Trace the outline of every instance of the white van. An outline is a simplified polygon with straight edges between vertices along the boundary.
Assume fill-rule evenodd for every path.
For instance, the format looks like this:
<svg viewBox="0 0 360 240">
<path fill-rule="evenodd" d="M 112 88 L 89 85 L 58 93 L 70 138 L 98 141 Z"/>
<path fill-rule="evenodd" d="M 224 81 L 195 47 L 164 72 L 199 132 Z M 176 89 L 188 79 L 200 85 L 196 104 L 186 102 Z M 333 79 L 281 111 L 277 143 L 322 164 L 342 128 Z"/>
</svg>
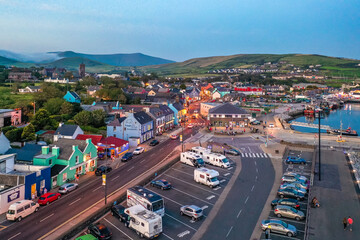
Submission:
<svg viewBox="0 0 360 240">
<path fill-rule="evenodd" d="M 21 200 L 10 205 L 8 211 L 6 215 L 7 220 L 14 221 L 20 221 L 27 216 L 39 210 L 39 204 L 34 202 L 30 200 Z"/>
<path fill-rule="evenodd" d="M 200 183 L 208 186 L 212 188 L 213 188 L 219 185 L 220 183 L 218 179 L 216 178 L 220 175 L 219 174 L 216 170 L 204 168 L 198 168 L 194 170 L 194 180 L 198 183 Z"/>
</svg>

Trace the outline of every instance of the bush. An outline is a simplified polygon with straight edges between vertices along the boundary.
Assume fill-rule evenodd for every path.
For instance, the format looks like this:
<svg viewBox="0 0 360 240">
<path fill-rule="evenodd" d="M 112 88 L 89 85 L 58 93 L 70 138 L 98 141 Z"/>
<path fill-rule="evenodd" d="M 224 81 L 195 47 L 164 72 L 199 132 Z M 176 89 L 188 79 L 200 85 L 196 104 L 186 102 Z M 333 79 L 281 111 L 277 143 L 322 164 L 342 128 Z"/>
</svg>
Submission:
<svg viewBox="0 0 360 240">
<path fill-rule="evenodd" d="M 7 127 L 3 127 L 1 130 L 5 135 L 6 133 L 7 132 L 11 130 L 16 129 L 16 127 L 12 126 L 5 126 Z"/>
<path fill-rule="evenodd" d="M 13 129 L 9 131 L 7 131 L 5 135 L 11 143 L 12 142 L 21 141 L 21 137 L 23 130 L 23 128 L 16 128 L 14 129 Z"/>
<path fill-rule="evenodd" d="M 87 134 L 97 134 L 99 133 L 99 129 L 91 126 L 81 126 L 81 129 Z"/>
</svg>

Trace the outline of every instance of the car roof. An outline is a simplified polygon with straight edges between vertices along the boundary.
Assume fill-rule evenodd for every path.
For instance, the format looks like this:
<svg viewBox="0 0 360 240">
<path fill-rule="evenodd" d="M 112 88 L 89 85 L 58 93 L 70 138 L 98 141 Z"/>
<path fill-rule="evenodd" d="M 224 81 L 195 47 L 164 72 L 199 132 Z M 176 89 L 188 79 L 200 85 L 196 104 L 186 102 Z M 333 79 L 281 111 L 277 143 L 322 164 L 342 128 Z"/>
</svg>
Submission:
<svg viewBox="0 0 360 240">
<path fill-rule="evenodd" d="M 66 183 L 62 185 L 61 186 L 61 187 L 65 187 L 71 185 L 73 185 L 73 183 Z"/>
<path fill-rule="evenodd" d="M 278 208 L 283 209 L 291 209 L 292 207 L 285 205 L 278 205 L 274 208 L 280 209 Z"/>
<path fill-rule="evenodd" d="M 48 193 L 43 194 L 39 197 L 46 197 L 55 193 L 48 192 Z"/>
<path fill-rule="evenodd" d="M 264 221 L 267 221 L 267 223 L 275 223 L 282 224 L 283 221 L 279 220 L 271 219 L 269 219 Z"/>
<path fill-rule="evenodd" d="M 195 210 L 201 210 L 203 209 L 195 205 L 188 205 L 186 206 Z"/>
</svg>

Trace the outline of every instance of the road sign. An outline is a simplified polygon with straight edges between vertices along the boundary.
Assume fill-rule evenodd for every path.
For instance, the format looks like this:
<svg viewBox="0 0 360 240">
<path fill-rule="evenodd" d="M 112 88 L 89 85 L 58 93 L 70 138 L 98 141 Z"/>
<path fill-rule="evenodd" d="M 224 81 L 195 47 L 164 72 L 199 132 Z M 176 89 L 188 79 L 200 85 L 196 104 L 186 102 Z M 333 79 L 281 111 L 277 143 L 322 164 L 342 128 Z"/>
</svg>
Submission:
<svg viewBox="0 0 360 240">
<path fill-rule="evenodd" d="M 106 185 L 106 174 L 103 174 L 102 177 L 102 185 Z"/>
</svg>

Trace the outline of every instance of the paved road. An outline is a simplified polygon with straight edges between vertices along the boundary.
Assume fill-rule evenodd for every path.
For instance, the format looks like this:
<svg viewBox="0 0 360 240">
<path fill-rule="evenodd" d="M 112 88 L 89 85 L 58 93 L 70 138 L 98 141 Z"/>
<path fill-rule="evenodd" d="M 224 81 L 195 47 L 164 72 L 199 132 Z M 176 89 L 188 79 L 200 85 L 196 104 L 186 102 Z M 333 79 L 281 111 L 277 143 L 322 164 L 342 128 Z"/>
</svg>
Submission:
<svg viewBox="0 0 360 240">
<path fill-rule="evenodd" d="M 242 169 L 239 175 L 222 206 L 215 219 L 208 228 L 208 229 L 201 239 L 250 239 L 252 233 L 273 185 L 275 174 L 270 158 L 258 157 L 242 157 L 241 159 Z M 218 142 L 225 142 L 234 146 L 246 153 L 263 153 L 258 146 L 260 143 L 250 138 L 237 138 L 235 141 L 231 142 L 231 138 L 227 139 L 213 139 Z"/>
<path fill-rule="evenodd" d="M 75 215 L 79 213 L 104 197 L 104 191 L 101 182 L 101 177 L 93 177 L 87 182 L 83 184 L 75 191 L 52 203 L 48 206 L 41 207 L 38 213 L 31 215 L 20 222 L 13 223 L 7 222 L 1 223 L 7 227 L 0 232 L 0 239 L 37 239 Z M 153 149 L 146 152 L 135 158 L 109 173 L 107 176 L 108 190 L 108 194 L 120 188 L 132 180 L 136 177 L 152 167 L 158 162 L 167 156 L 176 146 L 180 144 L 178 140 L 166 140 Z M 196 133 L 196 129 L 187 129 L 184 131 L 185 139 L 191 135 Z"/>
</svg>

